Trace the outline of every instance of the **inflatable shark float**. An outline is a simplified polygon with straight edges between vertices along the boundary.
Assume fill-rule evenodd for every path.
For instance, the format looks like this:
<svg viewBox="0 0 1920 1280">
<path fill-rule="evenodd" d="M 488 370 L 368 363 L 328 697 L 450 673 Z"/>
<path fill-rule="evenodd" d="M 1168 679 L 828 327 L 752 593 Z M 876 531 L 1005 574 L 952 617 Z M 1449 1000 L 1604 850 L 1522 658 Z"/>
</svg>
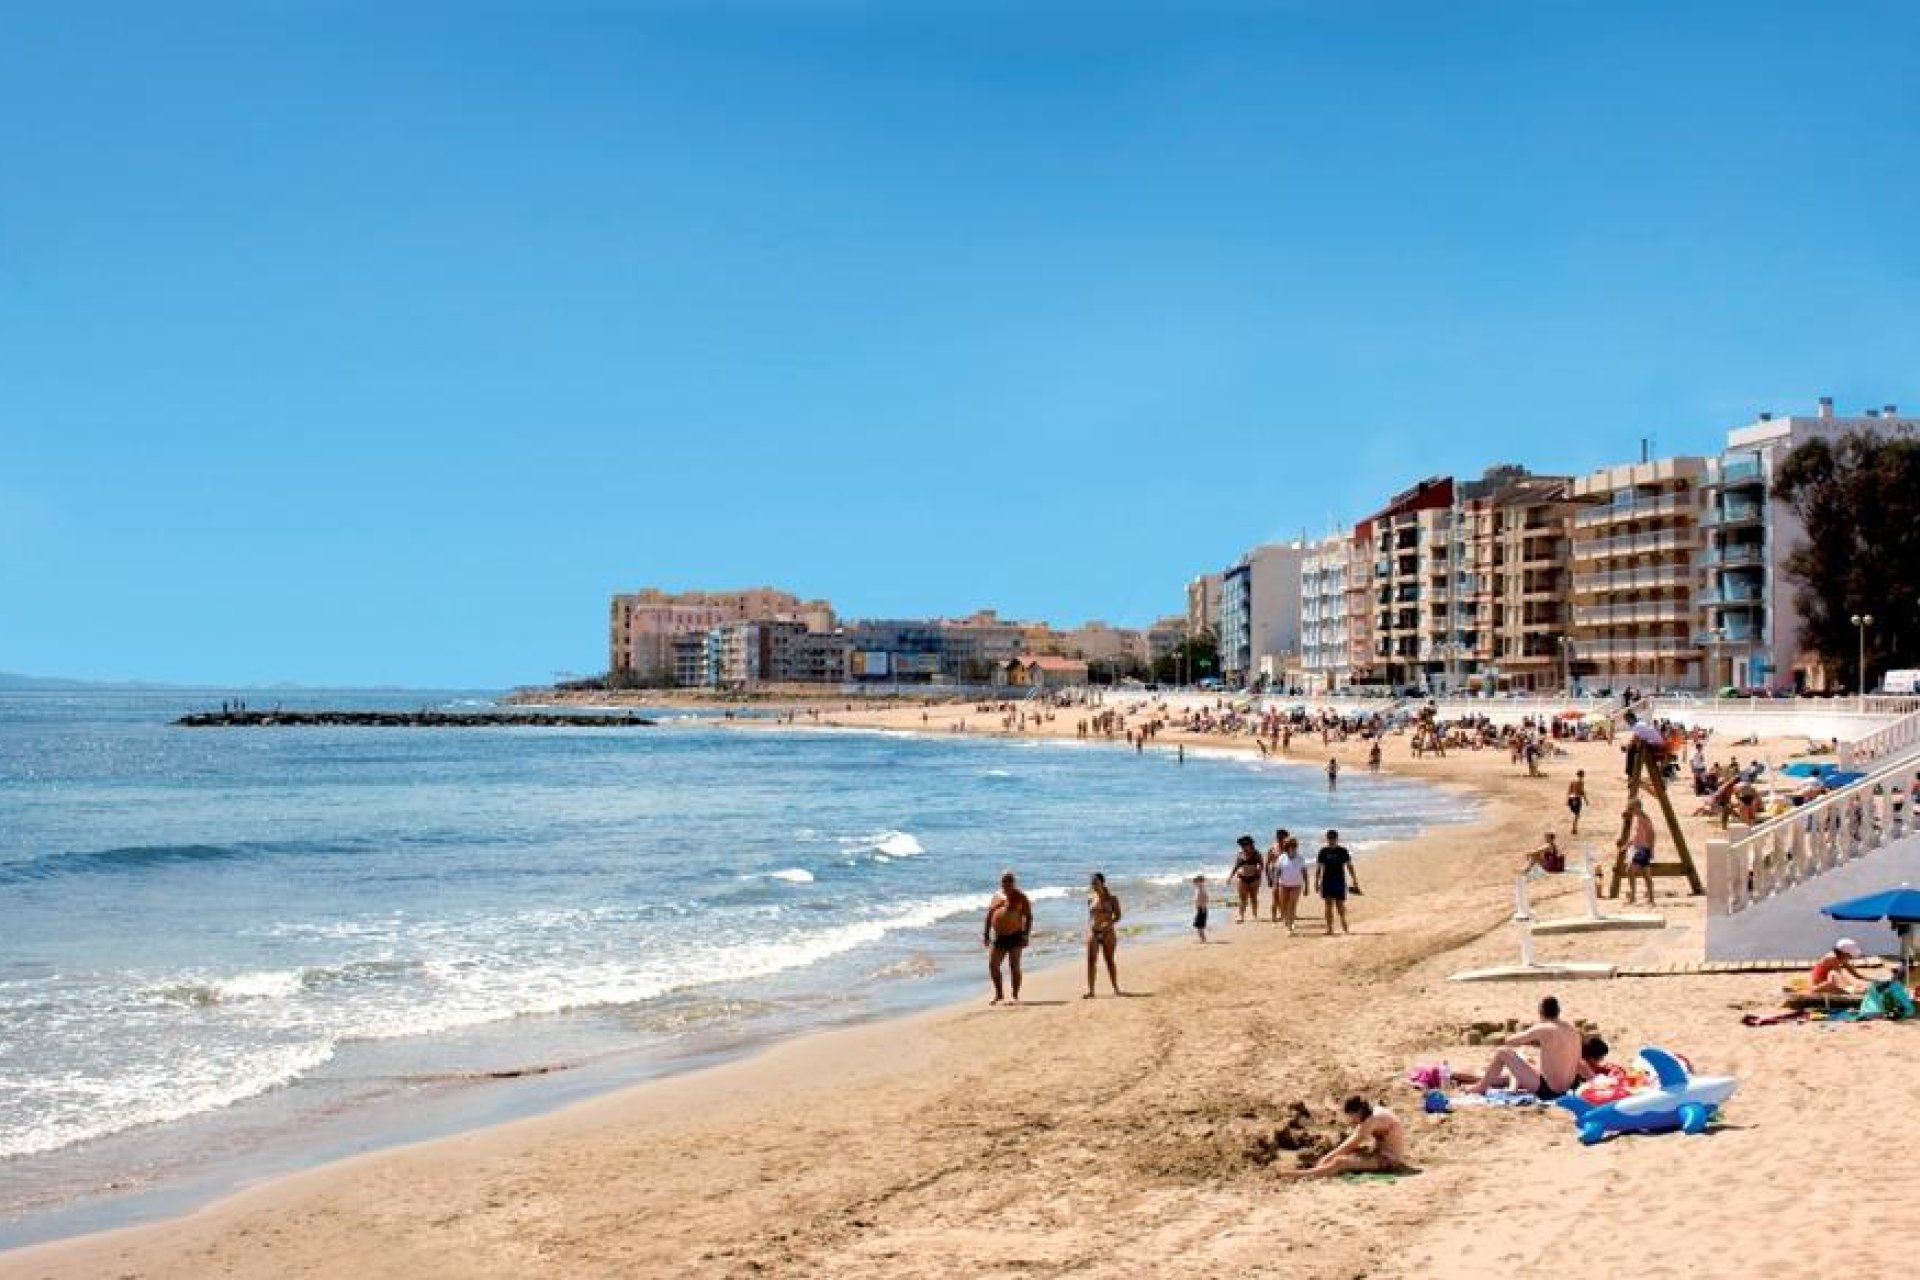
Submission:
<svg viewBox="0 0 1920 1280">
<path fill-rule="evenodd" d="M 1639 1055 L 1657 1076 L 1658 1088 L 1599 1105 L 1570 1094 L 1557 1099 L 1557 1104 L 1573 1113 L 1582 1144 L 1591 1145 L 1600 1142 L 1611 1132 L 1655 1133 L 1679 1130 L 1692 1135 L 1703 1131 L 1715 1110 L 1735 1092 L 1737 1081 L 1728 1077 L 1695 1076 L 1669 1052 L 1648 1046 Z"/>
</svg>

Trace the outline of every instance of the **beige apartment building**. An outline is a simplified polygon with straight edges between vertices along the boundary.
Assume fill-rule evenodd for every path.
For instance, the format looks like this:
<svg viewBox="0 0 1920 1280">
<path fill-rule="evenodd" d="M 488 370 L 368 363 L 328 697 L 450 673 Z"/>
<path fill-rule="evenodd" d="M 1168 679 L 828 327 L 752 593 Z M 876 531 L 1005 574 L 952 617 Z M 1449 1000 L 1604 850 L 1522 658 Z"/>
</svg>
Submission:
<svg viewBox="0 0 1920 1280">
<path fill-rule="evenodd" d="M 1571 494 L 1579 505 L 1572 519 L 1572 642 L 1569 658 L 1576 674 L 1589 684 L 1618 689 L 1629 685 L 1645 689 L 1701 687 L 1705 655 L 1694 625 L 1699 615 L 1696 599 L 1704 583 L 1703 495 L 1708 461 L 1695 455 L 1602 469 L 1574 480 Z"/>
<path fill-rule="evenodd" d="M 802 623 L 810 631 L 832 631 L 835 617 L 830 603 L 822 600 L 804 601 L 789 592 L 766 587 L 736 591 L 667 593 L 653 587 L 614 596 L 610 604 L 609 673 L 616 678 L 642 684 L 675 682 L 689 658 L 684 652 L 676 658 L 673 637 L 700 634 L 730 622 L 786 620 Z"/>
</svg>

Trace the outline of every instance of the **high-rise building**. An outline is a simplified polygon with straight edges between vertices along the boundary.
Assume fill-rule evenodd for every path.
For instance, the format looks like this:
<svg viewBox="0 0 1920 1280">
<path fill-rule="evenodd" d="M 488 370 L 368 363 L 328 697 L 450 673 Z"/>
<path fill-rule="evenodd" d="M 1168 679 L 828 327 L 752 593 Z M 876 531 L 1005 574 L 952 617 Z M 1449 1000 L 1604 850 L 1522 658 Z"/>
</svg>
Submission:
<svg viewBox="0 0 1920 1280">
<path fill-rule="evenodd" d="M 1350 680 L 1348 580 L 1356 543 L 1349 532 L 1338 532 L 1308 545 L 1302 560 L 1301 667 L 1304 690 L 1309 693 L 1329 693 L 1346 687 Z"/>
<path fill-rule="evenodd" d="M 1703 492 L 1708 468 L 1704 458 L 1687 456 L 1606 468 L 1573 480 L 1572 495 L 1576 500 L 1571 545 L 1573 599 L 1570 660 L 1577 675 L 1615 689 L 1631 686 L 1647 690 L 1700 687 L 1705 653 L 1698 636 L 1696 598 L 1704 584 Z"/>
<path fill-rule="evenodd" d="M 1301 567 L 1305 557 L 1304 543 L 1264 544 L 1248 551 L 1237 564 L 1222 575 L 1218 632 L 1222 677 L 1230 684 L 1247 685 L 1264 675 L 1275 675 L 1299 653 L 1302 597 Z"/>
<path fill-rule="evenodd" d="M 1788 559 L 1805 538 L 1804 528 L 1791 507 L 1774 499 L 1775 477 L 1781 463 L 1796 448 L 1814 439 L 1835 440 L 1854 431 L 1906 436 L 1920 432 L 1920 418 L 1901 416 L 1894 404 L 1856 416 L 1836 416 L 1831 399 L 1823 397 L 1814 416 L 1761 414 L 1753 423 L 1729 431 L 1726 451 L 1709 462 L 1706 476 L 1704 582 L 1698 600 L 1700 611 L 1698 639 L 1706 655 L 1706 685 L 1712 688 L 1793 688 L 1824 684 L 1817 657 L 1804 651 L 1796 588 L 1785 572 Z"/>
</svg>

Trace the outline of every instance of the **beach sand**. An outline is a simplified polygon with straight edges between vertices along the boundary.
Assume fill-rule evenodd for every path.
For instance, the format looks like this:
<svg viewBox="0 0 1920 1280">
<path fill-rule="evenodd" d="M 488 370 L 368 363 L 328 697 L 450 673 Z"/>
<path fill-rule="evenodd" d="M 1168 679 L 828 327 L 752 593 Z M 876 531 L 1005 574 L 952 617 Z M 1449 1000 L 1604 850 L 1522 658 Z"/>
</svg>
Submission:
<svg viewBox="0 0 1920 1280">
<path fill-rule="evenodd" d="M 1388 769 L 1455 788 L 1438 794 L 1480 805 L 1478 819 L 1365 855 L 1351 938 L 1231 922 L 1216 883 L 1214 944 L 1121 945 L 1123 999 L 1081 1000 L 1077 965 L 1033 975 L 1019 1008 L 972 1005 L 795 1039 L 741 1062 L 612 1094 L 551 1115 L 329 1166 L 248 1190 L 185 1218 L 0 1255 L 3 1277 L 409 1277 L 1151 1275 L 1314 1277 L 1591 1274 L 1796 1276 L 1884 1271 L 1902 1251 L 1920 1179 L 1907 1150 L 1920 1131 L 1919 1029 L 1890 1025 L 1741 1027 L 1740 1011 L 1774 1004 L 1781 975 L 1623 977 L 1606 982 L 1455 984 L 1450 972 L 1517 958 L 1511 890 L 1519 852 L 1566 828 L 1565 782 L 1584 766 L 1594 802 L 1586 827 L 1609 842 L 1624 794 L 1616 748 L 1586 743 L 1533 779 L 1499 751 L 1412 762 L 1405 737 L 1388 739 Z M 1628 1137 L 1585 1149 L 1561 1110 L 1424 1113 L 1402 1073 L 1422 1060 L 1480 1066 L 1473 1025 L 1526 1017 L 1550 988 L 1627 1058 L 1644 1043 L 1681 1051 L 1704 1073 L 1736 1075 L 1741 1088 L 1711 1134 Z M 1304 1105 L 1307 1131 L 1333 1137 L 1339 1098 L 1357 1091 L 1390 1104 L 1408 1121 L 1417 1177 L 1291 1185 L 1275 1176 L 1298 1159 L 1273 1141 Z M 1661 880 L 1665 931 L 1577 935 L 1538 943 L 1539 956 L 1608 959 L 1635 970 L 1700 959 L 1703 914 L 1680 880 Z M 899 707 L 832 718 L 937 731 L 970 708 Z M 1576 914 L 1581 903 L 1570 875 L 1535 894 L 1538 915 Z M 1296 737 L 1294 756 L 1319 769 L 1329 751 Z M 1364 768 L 1357 742 L 1338 749 L 1352 771 Z M 1044 727 L 1072 735 L 1074 712 Z M 1223 871 L 1236 832 L 1220 832 Z"/>
</svg>

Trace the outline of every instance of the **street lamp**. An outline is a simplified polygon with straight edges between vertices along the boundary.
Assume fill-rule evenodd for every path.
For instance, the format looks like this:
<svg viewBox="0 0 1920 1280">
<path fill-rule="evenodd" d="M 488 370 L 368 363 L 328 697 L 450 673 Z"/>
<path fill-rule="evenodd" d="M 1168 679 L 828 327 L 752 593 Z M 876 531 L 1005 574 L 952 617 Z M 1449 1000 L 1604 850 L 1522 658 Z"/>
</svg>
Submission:
<svg viewBox="0 0 1920 1280">
<path fill-rule="evenodd" d="M 1857 631 L 1858 639 L 1858 664 L 1857 669 L 1858 691 L 1857 695 L 1859 708 L 1864 713 L 1867 682 L 1864 655 L 1866 630 L 1874 624 L 1874 617 L 1870 614 L 1856 614 L 1851 616 L 1851 620 Z"/>
</svg>

